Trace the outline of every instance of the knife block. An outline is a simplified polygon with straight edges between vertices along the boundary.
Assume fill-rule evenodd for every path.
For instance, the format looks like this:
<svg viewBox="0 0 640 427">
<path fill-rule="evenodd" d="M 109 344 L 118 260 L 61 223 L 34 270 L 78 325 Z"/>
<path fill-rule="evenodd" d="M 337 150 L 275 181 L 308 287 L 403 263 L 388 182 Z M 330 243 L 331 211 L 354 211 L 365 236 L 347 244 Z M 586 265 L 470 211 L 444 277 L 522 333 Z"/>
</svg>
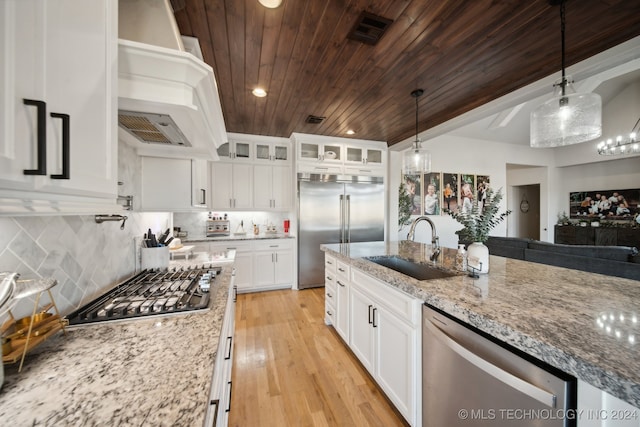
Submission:
<svg viewBox="0 0 640 427">
<path fill-rule="evenodd" d="M 165 269 L 169 267 L 170 254 L 168 245 L 161 247 L 141 248 L 141 269 Z"/>
</svg>

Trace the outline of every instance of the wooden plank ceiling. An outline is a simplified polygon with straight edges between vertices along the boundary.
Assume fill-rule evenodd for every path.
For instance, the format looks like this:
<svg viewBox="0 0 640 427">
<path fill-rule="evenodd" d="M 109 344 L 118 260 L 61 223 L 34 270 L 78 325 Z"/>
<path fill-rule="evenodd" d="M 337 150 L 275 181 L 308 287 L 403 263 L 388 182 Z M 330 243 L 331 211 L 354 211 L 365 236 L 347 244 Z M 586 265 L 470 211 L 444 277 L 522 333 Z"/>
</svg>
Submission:
<svg viewBox="0 0 640 427">
<path fill-rule="evenodd" d="M 387 141 L 390 146 L 415 135 L 415 101 L 410 94 L 417 87 L 426 91 L 419 101 L 419 130 L 423 131 L 551 74 L 559 73 L 561 56 L 559 6 L 552 6 L 545 0 L 286 0 L 277 9 L 266 9 L 255 0 L 171 0 L 181 34 L 199 38 L 205 61 L 215 69 L 227 130 L 231 132 L 287 137 L 296 132 L 345 137 L 348 129 L 356 131 L 354 138 Z M 568 0 L 566 4 L 566 58 L 567 66 L 640 35 L 640 0 Z M 348 39 L 347 35 L 363 10 L 394 21 L 375 46 Z M 264 98 L 256 98 L 250 93 L 254 87 L 263 87 L 269 94 Z M 327 117 L 321 124 L 304 123 L 308 115 Z"/>
</svg>

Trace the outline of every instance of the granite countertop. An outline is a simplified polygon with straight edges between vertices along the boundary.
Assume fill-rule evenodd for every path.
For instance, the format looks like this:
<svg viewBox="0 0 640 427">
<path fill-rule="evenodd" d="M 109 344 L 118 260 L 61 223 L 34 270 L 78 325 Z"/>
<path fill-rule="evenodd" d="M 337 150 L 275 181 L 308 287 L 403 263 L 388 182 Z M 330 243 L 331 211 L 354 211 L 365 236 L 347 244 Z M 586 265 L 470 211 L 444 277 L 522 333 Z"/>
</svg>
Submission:
<svg viewBox="0 0 640 427">
<path fill-rule="evenodd" d="M 296 237 L 290 234 L 276 233 L 262 233 L 258 235 L 255 235 L 251 233 L 247 233 L 246 235 L 238 235 L 232 234 L 229 236 L 205 237 L 187 238 L 181 240 L 183 244 L 186 244 L 198 242 L 206 242 L 229 241 L 249 240 L 280 239 L 293 239 Z"/>
<path fill-rule="evenodd" d="M 67 338 L 60 332 L 27 354 L 22 372 L 18 373 L 19 363 L 5 366 L 5 381 L 0 393 L 0 418 L 3 424 L 15 426 L 106 425 L 200 426 L 204 424 L 217 349 L 229 292 L 233 264 L 217 262 L 203 253 L 199 258 L 172 262 L 170 267 L 199 264 L 218 265 L 223 268 L 210 290 L 211 300 L 209 309 L 191 313 L 95 324 L 67 328 Z"/>
<path fill-rule="evenodd" d="M 463 275 L 442 279 L 419 281 L 369 261 L 362 257 L 396 255 L 400 257 L 448 269 L 454 269 L 456 250 L 445 248 L 436 263 L 429 262 L 432 245 L 403 241 L 322 245 L 322 249 L 357 268 L 523 351 L 530 355 L 574 376 L 635 406 L 640 408 L 640 321 L 640 282 L 631 280 L 494 256 L 490 256 L 490 272 L 476 279 Z"/>
</svg>

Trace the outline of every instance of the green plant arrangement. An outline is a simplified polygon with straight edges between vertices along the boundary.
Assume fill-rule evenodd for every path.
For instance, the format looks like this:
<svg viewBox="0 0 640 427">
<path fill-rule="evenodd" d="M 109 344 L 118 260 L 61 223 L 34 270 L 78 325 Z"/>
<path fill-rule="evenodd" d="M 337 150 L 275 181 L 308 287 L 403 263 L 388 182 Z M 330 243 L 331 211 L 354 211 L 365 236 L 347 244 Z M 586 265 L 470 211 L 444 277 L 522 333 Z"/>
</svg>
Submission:
<svg viewBox="0 0 640 427">
<path fill-rule="evenodd" d="M 412 201 L 411 197 L 405 190 L 403 183 L 401 183 L 399 187 L 399 191 L 398 196 L 399 202 L 398 223 L 400 230 L 406 225 L 410 224 L 411 220 L 410 220 L 412 208 Z"/>
<path fill-rule="evenodd" d="M 474 199 L 471 210 L 468 212 L 445 210 L 445 212 L 465 227 L 457 232 L 460 241 L 473 242 L 479 242 L 483 243 L 487 241 L 489 236 L 489 232 L 507 217 L 512 212 L 509 210 L 499 214 L 499 206 L 503 196 L 500 188 L 496 193 L 490 187 L 486 193 L 486 197 L 482 211 L 478 205 L 478 200 Z"/>
</svg>

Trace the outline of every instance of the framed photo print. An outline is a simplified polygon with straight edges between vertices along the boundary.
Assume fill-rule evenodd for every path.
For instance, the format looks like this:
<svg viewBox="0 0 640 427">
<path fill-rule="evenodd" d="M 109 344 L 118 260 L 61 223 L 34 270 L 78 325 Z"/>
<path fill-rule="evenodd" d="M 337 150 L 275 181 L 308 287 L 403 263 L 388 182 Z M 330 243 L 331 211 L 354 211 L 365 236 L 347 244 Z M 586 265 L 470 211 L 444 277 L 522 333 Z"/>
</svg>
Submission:
<svg viewBox="0 0 640 427">
<path fill-rule="evenodd" d="M 425 215 L 439 215 L 441 210 L 440 208 L 441 204 L 441 175 L 438 171 L 433 173 L 428 173 L 423 175 L 424 199 L 424 207 L 423 211 Z"/>
</svg>

